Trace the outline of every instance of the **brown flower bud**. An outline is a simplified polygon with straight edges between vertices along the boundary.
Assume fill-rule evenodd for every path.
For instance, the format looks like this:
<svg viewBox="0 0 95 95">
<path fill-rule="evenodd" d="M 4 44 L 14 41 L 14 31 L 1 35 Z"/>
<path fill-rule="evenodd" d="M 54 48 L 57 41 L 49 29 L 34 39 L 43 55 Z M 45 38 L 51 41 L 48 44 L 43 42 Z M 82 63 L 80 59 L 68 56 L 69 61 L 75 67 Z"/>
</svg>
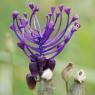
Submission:
<svg viewBox="0 0 95 95">
<path fill-rule="evenodd" d="M 72 72 L 73 68 L 73 64 L 71 63 L 70 63 L 62 70 L 61 75 L 63 80 L 68 81 L 70 79 Z"/>
</svg>

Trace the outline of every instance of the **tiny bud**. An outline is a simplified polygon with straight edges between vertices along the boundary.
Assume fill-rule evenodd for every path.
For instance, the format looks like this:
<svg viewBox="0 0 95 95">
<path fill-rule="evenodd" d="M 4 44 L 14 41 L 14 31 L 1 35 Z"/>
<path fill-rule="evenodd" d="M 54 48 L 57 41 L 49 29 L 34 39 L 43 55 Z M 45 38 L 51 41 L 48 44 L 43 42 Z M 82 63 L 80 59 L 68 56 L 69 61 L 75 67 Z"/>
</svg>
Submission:
<svg viewBox="0 0 95 95">
<path fill-rule="evenodd" d="M 16 28 L 15 24 L 11 23 L 10 25 L 10 29 L 14 31 L 15 32 L 16 32 Z"/>
<path fill-rule="evenodd" d="M 55 9 L 55 6 L 52 6 L 51 8 L 51 12 L 54 13 Z"/>
<path fill-rule="evenodd" d="M 68 81 L 70 79 L 72 72 L 73 68 L 73 64 L 71 63 L 69 63 L 62 71 L 61 75 L 63 80 Z"/>
<path fill-rule="evenodd" d="M 73 24 L 75 25 L 72 27 L 72 32 L 76 32 L 80 27 L 80 23 L 77 21 Z"/>
<path fill-rule="evenodd" d="M 67 7 L 65 7 L 64 10 L 67 15 L 69 15 L 71 10 L 71 8 Z"/>
<path fill-rule="evenodd" d="M 77 20 L 74 24 L 74 26 L 77 26 L 75 27 L 80 28 L 80 24 Z"/>
<path fill-rule="evenodd" d="M 33 3 L 29 3 L 30 10 L 31 8 L 33 10 L 34 7 Z"/>
<path fill-rule="evenodd" d="M 27 13 L 25 11 L 23 14 L 26 19 L 27 17 Z"/>
<path fill-rule="evenodd" d="M 63 7 L 63 5 L 61 3 L 59 6 L 59 9 L 62 13 Z"/>
<path fill-rule="evenodd" d="M 49 69 L 45 69 L 47 70 L 44 70 L 41 77 L 42 77 L 42 79 L 48 80 L 48 81 L 52 79 L 53 75 L 53 72 Z"/>
<path fill-rule="evenodd" d="M 19 14 L 18 11 L 15 11 L 12 13 L 13 19 L 16 19 Z"/>
<path fill-rule="evenodd" d="M 75 22 L 74 21 L 78 20 L 79 16 L 77 14 L 73 16 L 71 22 Z"/>
<path fill-rule="evenodd" d="M 31 88 L 31 90 L 35 89 L 36 85 L 36 81 L 34 77 L 30 74 L 27 74 L 26 77 L 27 84 L 30 90 Z"/>
<path fill-rule="evenodd" d="M 75 79 L 77 82 L 82 83 L 84 80 L 85 82 L 86 76 L 86 72 L 85 74 L 84 70 L 80 69 L 82 70 L 78 71 L 76 76 Z"/>
<path fill-rule="evenodd" d="M 52 14 L 51 13 L 48 14 L 51 18 Z"/>
<path fill-rule="evenodd" d="M 23 51 L 24 49 L 25 44 L 22 42 L 18 42 L 17 44 L 19 48 L 21 48 Z"/>
</svg>

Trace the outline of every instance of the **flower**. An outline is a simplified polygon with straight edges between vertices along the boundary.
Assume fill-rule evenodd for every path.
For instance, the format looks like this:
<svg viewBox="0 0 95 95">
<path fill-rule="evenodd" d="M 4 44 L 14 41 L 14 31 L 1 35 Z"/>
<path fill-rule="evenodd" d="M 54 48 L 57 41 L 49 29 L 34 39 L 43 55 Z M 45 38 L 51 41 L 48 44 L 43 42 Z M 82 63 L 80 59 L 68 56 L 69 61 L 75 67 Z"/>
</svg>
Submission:
<svg viewBox="0 0 95 95">
<path fill-rule="evenodd" d="M 29 19 L 26 12 L 23 13 L 23 17 L 19 16 L 20 15 L 18 11 L 15 11 L 12 13 L 13 21 L 10 25 L 10 27 L 14 32 L 20 41 L 17 44 L 23 51 L 26 54 L 30 61 L 29 67 L 33 80 L 38 81 L 37 77 L 38 78 L 39 76 L 39 80 L 40 79 L 43 73 L 46 69 L 54 70 L 55 64 L 56 63 L 54 59 L 64 48 L 71 38 L 74 33 L 80 28 L 80 24 L 76 22 L 74 22 L 78 20 L 78 16 L 75 15 L 74 17 L 70 18 L 71 10 L 72 9 L 68 7 L 64 7 L 61 3 L 58 8 L 59 8 L 59 12 L 58 13 L 57 12 L 55 17 L 56 8 L 57 7 L 53 6 L 51 7 L 51 11 L 46 17 L 46 24 L 43 29 L 42 27 L 41 29 L 38 18 L 36 14 L 39 12 L 39 7 L 31 3 L 29 5 L 31 12 L 30 18 Z M 61 32 L 62 22 L 62 17 L 63 12 L 67 15 L 67 19 L 66 24 L 62 31 Z M 70 29 L 69 29 L 72 24 L 74 26 Z M 28 77 L 26 78 L 29 78 L 29 82 L 31 80 L 32 82 L 31 78 Z M 68 29 L 70 30 L 68 34 L 67 33 Z M 55 27 L 58 27 L 56 31 L 55 28 Z M 59 20 L 59 25 L 55 23 L 58 23 Z M 54 35 L 51 34 L 53 33 Z"/>
</svg>

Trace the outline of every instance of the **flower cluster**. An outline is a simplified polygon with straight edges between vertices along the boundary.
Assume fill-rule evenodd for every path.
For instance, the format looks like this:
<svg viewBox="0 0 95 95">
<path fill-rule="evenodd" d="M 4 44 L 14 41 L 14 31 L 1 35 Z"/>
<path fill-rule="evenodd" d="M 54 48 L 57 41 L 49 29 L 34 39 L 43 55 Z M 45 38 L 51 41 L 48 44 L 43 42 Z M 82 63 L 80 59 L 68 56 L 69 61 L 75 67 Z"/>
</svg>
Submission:
<svg viewBox="0 0 95 95">
<path fill-rule="evenodd" d="M 29 68 L 31 73 L 26 76 L 27 82 L 31 87 L 33 89 L 35 87 L 36 83 L 38 80 L 38 75 L 40 79 L 43 72 L 43 71 L 49 68 L 52 72 L 55 66 L 55 62 L 54 58 L 63 50 L 65 46 L 69 41 L 74 33 L 80 28 L 80 25 L 78 21 L 78 15 L 75 15 L 71 18 L 70 19 L 71 9 L 68 7 L 64 7 L 61 3 L 58 8 L 59 8 L 59 12 L 54 11 L 56 10 L 55 6 L 53 6 L 51 7 L 51 11 L 46 17 L 46 24 L 43 29 L 40 26 L 39 21 L 37 15 L 36 15 L 39 10 L 39 7 L 34 5 L 31 2 L 29 5 L 31 12 L 30 18 L 29 19 L 26 12 L 23 13 L 23 17 L 20 16 L 18 11 L 14 11 L 12 15 L 13 19 L 13 22 L 10 24 L 10 28 L 13 30 L 20 41 L 17 44 L 24 52 L 28 57 L 30 60 Z M 62 24 L 62 16 L 63 12 L 67 15 L 67 19 L 65 27 L 62 29 L 61 30 Z M 56 25 L 59 28 L 55 29 Z M 57 24 L 58 23 L 60 24 Z"/>
</svg>

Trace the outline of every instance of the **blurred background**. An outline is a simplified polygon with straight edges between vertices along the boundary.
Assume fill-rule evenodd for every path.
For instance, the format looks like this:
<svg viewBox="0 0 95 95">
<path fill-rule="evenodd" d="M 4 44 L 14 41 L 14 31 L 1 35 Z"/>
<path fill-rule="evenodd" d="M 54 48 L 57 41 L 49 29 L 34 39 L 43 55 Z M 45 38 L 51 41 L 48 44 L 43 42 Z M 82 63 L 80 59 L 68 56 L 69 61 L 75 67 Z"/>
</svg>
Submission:
<svg viewBox="0 0 95 95">
<path fill-rule="evenodd" d="M 38 14 L 39 20 L 41 24 L 42 28 L 44 26 L 45 22 L 45 17 L 50 11 L 50 6 L 54 5 L 58 7 L 58 6 L 61 2 L 64 6 L 67 6 L 71 7 L 72 11 L 72 14 L 73 16 L 76 12 L 78 14 L 80 18 L 79 18 L 81 25 L 81 27 L 78 32 L 75 33 L 75 34 L 67 45 L 64 49 L 62 53 L 57 57 L 56 56 L 57 65 L 55 69 L 54 76 L 54 84 L 56 87 L 56 94 L 54 95 L 62 95 L 65 85 L 65 84 L 59 86 L 59 84 L 62 84 L 61 76 L 60 75 L 61 71 L 68 62 L 72 62 L 74 65 L 74 71 L 73 75 L 75 75 L 75 72 L 80 69 L 84 69 L 86 73 L 87 77 L 85 84 L 86 94 L 87 95 L 95 95 L 95 49 L 95 42 L 94 44 L 95 38 L 95 0 L 0 0 L 0 95 L 35 95 L 35 91 L 30 91 L 27 86 L 25 78 L 27 73 L 29 72 L 28 67 L 29 60 L 28 59 L 21 50 L 17 47 L 16 42 L 17 44 L 18 40 L 14 33 L 10 30 L 9 26 L 12 21 L 12 19 L 11 14 L 13 10 L 17 10 L 22 14 L 25 10 L 28 14 L 30 11 L 29 7 L 28 9 L 28 4 L 29 2 L 33 2 L 34 4 L 38 4 L 40 8 L 40 12 Z"/>
</svg>

